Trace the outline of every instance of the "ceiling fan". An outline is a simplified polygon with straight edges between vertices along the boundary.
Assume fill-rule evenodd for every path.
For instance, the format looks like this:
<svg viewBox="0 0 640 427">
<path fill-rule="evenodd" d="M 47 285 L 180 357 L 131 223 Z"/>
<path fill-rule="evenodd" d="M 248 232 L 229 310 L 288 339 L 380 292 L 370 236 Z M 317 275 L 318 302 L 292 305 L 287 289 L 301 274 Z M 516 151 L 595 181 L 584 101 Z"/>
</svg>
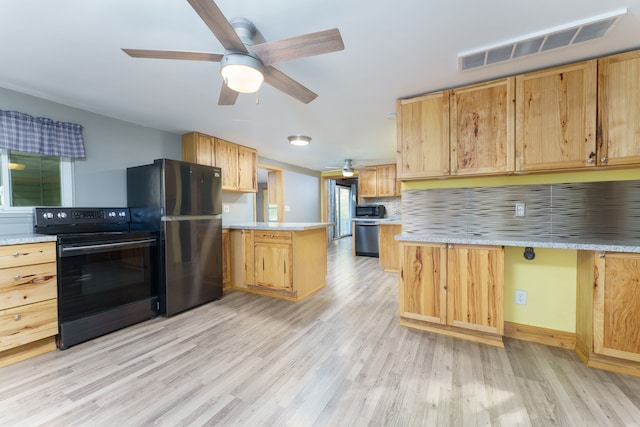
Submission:
<svg viewBox="0 0 640 427">
<path fill-rule="evenodd" d="M 367 169 L 369 168 L 366 166 L 354 166 L 352 159 L 345 159 L 341 169 L 343 177 L 352 177 L 356 170 Z M 337 166 L 325 166 L 325 168 L 335 170 L 341 167 Z"/>
<path fill-rule="evenodd" d="M 254 44 L 253 39 L 256 33 L 256 28 L 249 20 L 238 18 L 228 21 L 213 0 L 187 0 L 226 50 L 222 53 L 159 50 L 121 49 L 131 57 L 219 62 L 224 82 L 219 96 L 218 105 L 234 105 L 239 92 L 246 93 L 256 92 L 263 81 L 281 91 L 306 104 L 314 100 L 318 95 L 272 66 L 285 61 L 342 50 L 344 46 L 339 30 L 333 29 L 307 34 L 277 41 Z M 231 74 L 239 71 L 239 75 Z"/>
</svg>

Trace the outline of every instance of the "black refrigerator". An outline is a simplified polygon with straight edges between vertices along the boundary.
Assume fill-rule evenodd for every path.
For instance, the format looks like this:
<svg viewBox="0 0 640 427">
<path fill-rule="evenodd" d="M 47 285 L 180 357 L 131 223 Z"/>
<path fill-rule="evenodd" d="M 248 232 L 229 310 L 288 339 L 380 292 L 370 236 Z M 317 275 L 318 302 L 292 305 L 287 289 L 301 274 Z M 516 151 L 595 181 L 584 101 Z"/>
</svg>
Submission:
<svg viewBox="0 0 640 427">
<path fill-rule="evenodd" d="M 157 159 L 153 164 L 127 168 L 127 199 L 131 214 L 131 230 L 157 231 L 161 244 L 157 290 L 159 302 L 159 314 L 170 316 L 222 297 L 222 222 L 221 177 L 220 168 L 167 159 Z"/>
</svg>

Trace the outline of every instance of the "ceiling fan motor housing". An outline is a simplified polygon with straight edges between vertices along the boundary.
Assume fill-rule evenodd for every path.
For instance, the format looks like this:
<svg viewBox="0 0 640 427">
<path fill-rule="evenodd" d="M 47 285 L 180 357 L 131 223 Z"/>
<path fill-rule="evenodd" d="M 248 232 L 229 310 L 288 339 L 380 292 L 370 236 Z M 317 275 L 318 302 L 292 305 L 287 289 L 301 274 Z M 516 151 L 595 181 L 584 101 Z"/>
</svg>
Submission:
<svg viewBox="0 0 640 427">
<path fill-rule="evenodd" d="M 254 44 L 253 39 L 256 33 L 256 28 L 252 22 L 246 19 L 242 18 L 234 18 L 229 21 L 232 27 L 242 42 L 247 46 L 253 46 Z"/>
</svg>

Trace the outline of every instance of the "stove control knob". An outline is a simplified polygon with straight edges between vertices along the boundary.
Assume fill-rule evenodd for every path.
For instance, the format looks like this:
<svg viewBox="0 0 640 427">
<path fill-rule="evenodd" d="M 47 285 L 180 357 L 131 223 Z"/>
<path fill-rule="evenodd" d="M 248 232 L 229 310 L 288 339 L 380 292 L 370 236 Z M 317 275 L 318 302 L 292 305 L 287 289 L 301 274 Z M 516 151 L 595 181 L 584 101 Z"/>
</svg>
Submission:
<svg viewBox="0 0 640 427">
<path fill-rule="evenodd" d="M 61 219 L 65 219 L 67 217 L 67 213 L 65 212 L 59 212 L 57 215 L 58 218 Z"/>
<path fill-rule="evenodd" d="M 118 215 L 120 216 L 118 217 L 125 217 L 126 215 L 127 214 L 123 211 L 120 211 Z"/>
<path fill-rule="evenodd" d="M 43 218 L 46 219 L 52 219 L 54 215 L 52 215 L 54 214 L 50 212 L 46 212 L 44 213 L 43 214 Z"/>
<path fill-rule="evenodd" d="M 117 214 L 113 211 L 111 211 L 108 213 L 108 217 L 110 218 L 114 218 L 116 215 Z"/>
</svg>

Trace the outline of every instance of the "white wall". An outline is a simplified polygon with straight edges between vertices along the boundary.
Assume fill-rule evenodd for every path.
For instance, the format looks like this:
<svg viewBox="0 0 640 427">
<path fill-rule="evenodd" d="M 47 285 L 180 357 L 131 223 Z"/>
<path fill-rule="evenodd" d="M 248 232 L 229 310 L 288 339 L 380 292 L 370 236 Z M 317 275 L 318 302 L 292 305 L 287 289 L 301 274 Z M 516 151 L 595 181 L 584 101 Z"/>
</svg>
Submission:
<svg viewBox="0 0 640 427">
<path fill-rule="evenodd" d="M 285 206 L 284 219 L 285 222 L 320 222 L 320 176 L 315 177 L 287 170 L 285 170 L 283 175 L 284 187 L 284 202 Z"/>
<path fill-rule="evenodd" d="M 141 126 L 74 108 L 6 89 L 0 87 L 0 109 L 17 111 L 37 117 L 46 117 L 57 121 L 72 122 L 82 125 L 87 159 L 76 159 L 74 167 L 75 197 L 74 206 L 126 206 L 126 167 L 151 163 L 154 159 L 161 158 L 181 159 L 181 136 Z M 0 234 L 15 234 L 30 233 L 32 229 L 32 214 L 0 213 Z"/>
</svg>

